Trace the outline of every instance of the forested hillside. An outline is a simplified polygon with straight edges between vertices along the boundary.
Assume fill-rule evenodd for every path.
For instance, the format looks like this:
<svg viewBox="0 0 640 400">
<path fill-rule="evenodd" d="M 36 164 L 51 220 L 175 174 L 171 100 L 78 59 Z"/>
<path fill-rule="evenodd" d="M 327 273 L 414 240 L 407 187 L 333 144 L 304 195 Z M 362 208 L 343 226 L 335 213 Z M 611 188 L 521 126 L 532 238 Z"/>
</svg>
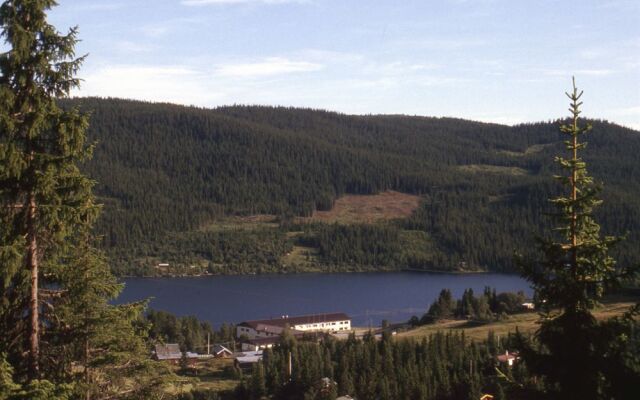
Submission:
<svg viewBox="0 0 640 400">
<path fill-rule="evenodd" d="M 246 273 L 309 270 L 382 269 L 408 268 L 449 270 L 457 268 L 511 270 L 513 251 L 529 247 L 532 236 L 542 231 L 543 210 L 551 210 L 545 199 L 559 189 L 548 178 L 556 172 L 552 157 L 563 150 L 556 122 L 529 124 L 512 127 L 454 119 L 401 116 L 354 116 L 308 109 L 235 106 L 211 110 L 113 99 L 76 99 L 62 104 L 92 112 L 89 134 L 97 143 L 93 158 L 83 168 L 97 183 L 96 190 L 105 208 L 99 228 L 118 274 L 155 274 L 157 263 L 170 263 L 172 272 Z M 640 225 L 640 133 L 602 121 L 594 121 L 594 130 L 586 139 L 590 143 L 584 154 L 597 181 L 607 181 L 602 197 L 607 201 L 598 217 L 606 233 L 630 232 L 628 243 L 620 247 L 619 263 L 640 261 L 639 239 Z M 335 199 L 344 194 L 374 194 L 388 189 L 422 196 L 421 206 L 407 219 L 366 225 L 304 224 L 294 217 L 311 215 L 314 210 L 329 210 Z M 247 223 L 240 217 L 266 213 L 274 217 Z"/>
</svg>

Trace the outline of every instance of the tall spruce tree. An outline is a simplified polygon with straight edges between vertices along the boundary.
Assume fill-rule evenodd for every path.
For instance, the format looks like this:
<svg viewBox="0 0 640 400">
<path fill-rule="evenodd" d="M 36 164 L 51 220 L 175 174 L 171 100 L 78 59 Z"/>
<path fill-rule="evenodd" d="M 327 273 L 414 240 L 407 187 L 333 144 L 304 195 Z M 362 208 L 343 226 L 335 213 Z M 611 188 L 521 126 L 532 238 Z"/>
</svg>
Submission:
<svg viewBox="0 0 640 400">
<path fill-rule="evenodd" d="M 591 130 L 591 125 L 580 126 L 579 121 L 582 92 L 577 90 L 574 79 L 572 92 L 566 94 L 570 100 L 571 123 L 560 126 L 560 131 L 569 138 L 565 142 L 570 158 L 557 157 L 556 162 L 566 171 L 565 175 L 555 177 L 568 189 L 568 195 L 555 198 L 551 200 L 558 210 L 553 215 L 558 222 L 551 236 L 539 240 L 539 249 L 543 256 L 540 262 L 521 262 L 523 276 L 531 282 L 536 294 L 537 304 L 541 311 L 541 324 L 536 336 L 538 347 L 522 341 L 524 359 L 533 372 L 544 377 L 546 381 L 547 394 L 552 398 L 574 399 L 610 398 L 611 384 L 606 366 L 614 364 L 623 369 L 629 377 L 634 375 L 633 369 L 638 367 L 636 354 L 635 367 L 606 349 L 611 347 L 613 341 L 629 336 L 633 329 L 633 310 L 625 315 L 626 323 L 616 324 L 616 330 L 597 321 L 591 313 L 608 289 L 618 287 L 625 277 L 635 273 L 635 269 L 618 268 L 609 253 L 610 248 L 619 241 L 619 237 L 601 235 L 600 228 L 593 216 L 594 209 L 602 203 L 597 197 L 599 189 L 587 172 L 585 161 L 579 155 L 579 151 L 586 147 L 586 143 L 580 140 L 581 136 Z M 630 345 L 628 340 L 622 346 Z"/>
<path fill-rule="evenodd" d="M 85 143 L 88 116 L 75 110 L 62 110 L 55 102 L 80 84 L 75 75 L 83 59 L 74 55 L 77 31 L 74 27 L 66 34 L 59 33 L 46 19 L 46 12 L 57 3 L 52 0 L 7 0 L 0 7 L 0 28 L 8 51 L 0 55 L 0 333 L 0 354 L 5 353 L 15 381 L 27 389 L 17 389 L 15 396 L 39 390 L 53 398 L 60 398 L 62 392 L 89 398 L 99 393 L 101 398 L 142 397 L 162 387 L 158 384 L 163 378 L 163 370 L 155 367 L 149 359 L 143 339 L 145 328 L 138 320 L 144 304 L 113 306 L 108 302 L 117 296 L 121 288 L 114 279 L 102 254 L 96 248 L 91 231 L 100 210 L 92 193 L 93 182 L 80 172 L 77 165 L 90 155 L 92 148 Z"/>
<path fill-rule="evenodd" d="M 87 117 L 74 111 L 65 112 L 56 106 L 56 98 L 68 96 L 70 90 L 79 84 L 74 76 L 83 59 L 74 57 L 74 46 L 77 41 L 75 28 L 63 35 L 46 21 L 46 11 L 56 4 L 51 0 L 14 0 L 4 2 L 0 8 L 0 26 L 8 51 L 0 55 L 0 214 L 3 228 L 0 234 L 3 297 L 2 312 L 3 331 L 10 356 L 25 352 L 29 355 L 27 369 L 31 380 L 40 377 L 40 337 L 45 326 L 41 320 L 41 312 L 48 300 L 40 288 L 54 284 L 41 279 L 60 266 L 52 256 L 66 246 L 66 240 L 72 232 L 77 221 L 90 211 L 85 207 L 91 186 L 90 181 L 80 173 L 76 165 L 88 155 L 84 132 L 87 126 Z M 24 312 L 29 316 L 25 327 L 22 321 Z M 18 343 L 25 337 L 28 343 Z"/>
</svg>

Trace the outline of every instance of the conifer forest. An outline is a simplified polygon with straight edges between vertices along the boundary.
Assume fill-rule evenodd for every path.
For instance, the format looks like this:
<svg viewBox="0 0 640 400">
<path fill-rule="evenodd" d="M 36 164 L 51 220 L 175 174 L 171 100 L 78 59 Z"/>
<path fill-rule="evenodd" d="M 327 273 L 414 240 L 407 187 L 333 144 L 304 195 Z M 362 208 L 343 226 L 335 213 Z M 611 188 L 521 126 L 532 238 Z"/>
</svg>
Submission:
<svg viewBox="0 0 640 400">
<path fill-rule="evenodd" d="M 640 392 L 640 132 L 611 121 L 582 117 L 585 102 L 579 77 L 565 83 L 569 114 L 553 121 L 507 125 L 454 118 L 383 114 L 354 115 L 313 108 L 254 105 L 201 107 L 99 96 L 74 96 L 83 85 L 81 70 L 89 55 L 78 54 L 81 37 L 79 27 L 54 26 L 49 16 L 58 5 L 54 0 L 4 0 L 0 6 L 0 264 L 0 400 L 144 399 L 167 400 L 450 400 L 561 399 L 636 400 Z M 274 330 L 264 321 L 232 321 L 215 326 L 195 315 L 178 315 L 149 307 L 152 298 L 127 303 L 117 302 L 127 277 L 172 279 L 178 276 L 369 272 L 463 273 L 518 273 L 532 288 L 532 296 L 485 287 L 484 293 L 468 289 L 457 299 L 447 287 L 421 313 L 406 321 L 383 321 L 380 327 L 350 327 L 348 331 L 304 330 L 283 322 Z M 360 219 L 365 198 L 401 198 L 404 209 L 390 211 L 374 204 L 374 213 Z M 177 1 L 186 8 L 224 4 L 263 6 L 293 2 Z M 514 319 L 529 322 L 530 330 L 499 330 Z M 290 72 L 318 67 L 303 63 L 289 63 Z M 345 197 L 357 201 L 349 212 L 340 211 Z M 92 4 L 99 13 L 122 5 Z"/>
</svg>

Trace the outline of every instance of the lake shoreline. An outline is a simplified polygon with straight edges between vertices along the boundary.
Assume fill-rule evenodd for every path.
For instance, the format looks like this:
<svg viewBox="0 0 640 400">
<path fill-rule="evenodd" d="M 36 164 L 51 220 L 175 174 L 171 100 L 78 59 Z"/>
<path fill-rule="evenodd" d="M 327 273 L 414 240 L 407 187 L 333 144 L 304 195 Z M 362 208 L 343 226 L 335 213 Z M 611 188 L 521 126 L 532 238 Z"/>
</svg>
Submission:
<svg viewBox="0 0 640 400">
<path fill-rule="evenodd" d="M 430 270 L 406 268 L 404 269 L 348 270 L 324 271 L 317 271 L 313 270 L 305 271 L 283 272 L 253 273 L 236 273 L 215 274 L 211 273 L 195 274 L 178 274 L 156 275 L 145 275 L 141 276 L 133 275 L 119 275 L 116 279 L 132 279 L 183 278 L 202 278 L 213 277 L 236 276 L 268 276 L 270 275 L 281 276 L 319 274 L 360 274 L 383 273 L 400 273 L 404 272 L 434 274 L 459 275 L 490 274 L 493 273 L 508 275 L 517 275 L 517 272 L 504 272 L 485 270 L 453 270 L 449 271 L 443 270 Z"/>
</svg>

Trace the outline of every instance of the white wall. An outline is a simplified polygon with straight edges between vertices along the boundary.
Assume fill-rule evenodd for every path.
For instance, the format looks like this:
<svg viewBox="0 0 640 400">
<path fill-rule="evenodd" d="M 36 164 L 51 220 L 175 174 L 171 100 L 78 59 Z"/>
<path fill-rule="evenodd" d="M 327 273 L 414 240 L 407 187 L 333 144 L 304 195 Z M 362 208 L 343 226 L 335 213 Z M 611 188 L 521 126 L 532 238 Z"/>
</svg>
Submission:
<svg viewBox="0 0 640 400">
<path fill-rule="evenodd" d="M 294 325 L 292 329 L 300 331 L 317 332 L 334 332 L 347 331 L 351 330 L 351 320 L 344 320 L 342 321 L 323 322 L 315 323 Z M 257 331 L 250 327 L 241 326 L 237 326 L 236 335 L 238 338 L 242 335 L 246 335 L 249 339 L 280 336 L 280 335 L 272 332 Z"/>
<path fill-rule="evenodd" d="M 241 326 L 237 326 L 236 331 L 236 337 L 238 338 L 242 335 L 246 335 L 249 339 L 260 338 L 271 337 L 275 337 L 279 336 L 279 334 L 271 332 L 257 331 L 250 327 Z"/>
<path fill-rule="evenodd" d="M 350 320 L 343 320 L 345 321 L 340 321 L 322 322 L 316 323 L 295 325 L 293 328 L 300 331 L 330 331 L 328 332 L 351 330 L 351 325 Z"/>
</svg>

